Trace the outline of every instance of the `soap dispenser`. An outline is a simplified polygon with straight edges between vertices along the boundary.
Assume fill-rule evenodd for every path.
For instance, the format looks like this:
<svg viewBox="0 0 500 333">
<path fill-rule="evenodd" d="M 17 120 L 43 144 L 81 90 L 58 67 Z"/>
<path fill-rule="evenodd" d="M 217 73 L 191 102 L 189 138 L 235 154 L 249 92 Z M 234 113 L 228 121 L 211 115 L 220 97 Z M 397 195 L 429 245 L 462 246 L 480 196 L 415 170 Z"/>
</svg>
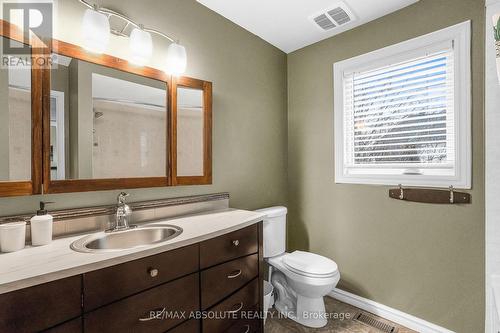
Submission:
<svg viewBox="0 0 500 333">
<path fill-rule="evenodd" d="M 31 233 L 32 245 L 37 246 L 45 245 L 49 244 L 52 240 L 53 218 L 52 216 L 48 214 L 45 205 L 53 202 L 40 202 L 40 208 L 37 212 L 36 215 L 31 218 Z"/>
</svg>

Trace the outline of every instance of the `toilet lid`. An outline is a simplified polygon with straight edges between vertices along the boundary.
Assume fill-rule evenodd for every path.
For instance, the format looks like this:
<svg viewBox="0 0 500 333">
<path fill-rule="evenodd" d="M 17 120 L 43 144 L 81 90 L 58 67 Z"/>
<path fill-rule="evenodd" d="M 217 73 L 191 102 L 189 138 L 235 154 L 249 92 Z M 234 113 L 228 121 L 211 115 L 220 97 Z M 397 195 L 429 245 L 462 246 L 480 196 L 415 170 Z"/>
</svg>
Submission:
<svg viewBox="0 0 500 333">
<path fill-rule="evenodd" d="M 295 272 L 304 274 L 308 275 L 325 276 L 330 276 L 337 272 L 338 268 L 337 264 L 332 260 L 323 256 L 308 252 L 299 251 L 295 251 L 287 255 L 283 258 L 283 262 L 286 267 Z"/>
</svg>

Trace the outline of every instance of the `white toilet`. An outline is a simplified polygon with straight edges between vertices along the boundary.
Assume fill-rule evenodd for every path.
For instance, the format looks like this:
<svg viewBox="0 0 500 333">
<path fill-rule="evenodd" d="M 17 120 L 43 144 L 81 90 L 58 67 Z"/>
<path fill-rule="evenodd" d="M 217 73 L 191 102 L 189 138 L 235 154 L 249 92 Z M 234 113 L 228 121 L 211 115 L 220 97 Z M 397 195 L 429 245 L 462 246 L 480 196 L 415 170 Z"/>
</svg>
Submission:
<svg viewBox="0 0 500 333">
<path fill-rule="evenodd" d="M 316 328 L 325 326 L 327 322 L 323 297 L 333 290 L 339 281 L 340 274 L 336 263 L 330 259 L 310 252 L 296 251 L 289 253 L 285 253 L 286 235 L 286 223 L 287 207 L 272 207 L 258 210 L 266 215 L 263 224 L 263 246 L 264 258 L 270 266 L 270 278 L 276 294 L 275 308 L 283 315 L 305 326 Z"/>
</svg>

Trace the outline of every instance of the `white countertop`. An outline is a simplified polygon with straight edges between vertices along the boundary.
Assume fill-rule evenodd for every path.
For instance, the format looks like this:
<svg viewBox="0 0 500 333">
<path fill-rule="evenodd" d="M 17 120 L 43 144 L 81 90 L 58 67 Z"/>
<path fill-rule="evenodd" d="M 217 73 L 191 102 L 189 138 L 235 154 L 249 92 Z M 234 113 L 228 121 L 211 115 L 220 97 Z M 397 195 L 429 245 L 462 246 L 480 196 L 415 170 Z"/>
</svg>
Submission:
<svg viewBox="0 0 500 333">
<path fill-rule="evenodd" d="M 183 229 L 182 234 L 166 242 L 145 247 L 125 250 L 116 252 L 98 253 L 80 253 L 70 249 L 70 243 L 84 236 L 84 234 L 54 240 L 51 244 L 38 247 L 29 247 L 17 252 L 0 254 L 0 294 L 67 277 L 141 258 L 196 243 L 237 230 L 261 221 L 264 214 L 251 211 L 228 209 L 227 210 L 215 211 L 202 214 L 170 219 L 164 219 L 147 223 L 166 223 L 178 226 Z"/>
</svg>

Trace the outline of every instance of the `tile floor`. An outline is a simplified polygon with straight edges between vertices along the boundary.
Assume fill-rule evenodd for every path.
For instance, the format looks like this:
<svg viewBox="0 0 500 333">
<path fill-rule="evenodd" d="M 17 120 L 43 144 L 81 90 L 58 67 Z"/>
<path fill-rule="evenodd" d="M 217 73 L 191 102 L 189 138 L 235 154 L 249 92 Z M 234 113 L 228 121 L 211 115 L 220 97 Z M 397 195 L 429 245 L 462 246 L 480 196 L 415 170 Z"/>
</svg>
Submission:
<svg viewBox="0 0 500 333">
<path fill-rule="evenodd" d="M 362 333 L 377 333 L 384 332 L 377 329 L 352 319 L 362 310 L 329 297 L 325 297 L 327 313 L 333 314 L 331 316 L 338 319 L 330 319 L 326 327 L 318 329 L 307 328 L 302 326 L 287 318 L 280 317 L 277 312 L 273 309 L 266 320 L 265 333 L 282 333 L 286 332 L 295 333 L 324 333 L 329 332 Z M 417 332 L 393 323 L 377 316 L 371 315 L 373 317 L 386 323 L 396 326 L 396 330 L 395 333 L 417 333 Z"/>
</svg>

